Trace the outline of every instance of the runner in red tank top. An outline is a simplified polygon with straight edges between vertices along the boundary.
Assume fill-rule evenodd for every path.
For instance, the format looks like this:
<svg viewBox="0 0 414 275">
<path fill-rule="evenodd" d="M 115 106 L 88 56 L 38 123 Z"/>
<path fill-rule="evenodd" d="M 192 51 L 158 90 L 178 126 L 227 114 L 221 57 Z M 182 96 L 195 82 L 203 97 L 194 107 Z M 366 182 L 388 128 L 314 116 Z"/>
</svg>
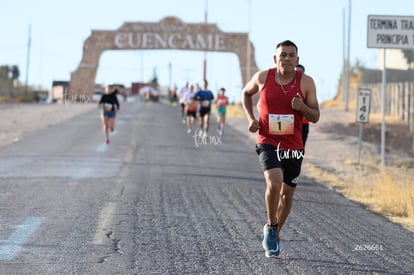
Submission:
<svg viewBox="0 0 414 275">
<path fill-rule="evenodd" d="M 260 121 L 259 119 L 260 127 L 257 142 L 259 144 L 270 144 L 277 148 L 287 150 L 298 150 L 303 149 L 303 146 L 301 134 L 301 125 L 303 116 L 301 112 L 292 109 L 291 103 L 295 96 L 304 99 L 299 84 L 301 81 L 302 73 L 296 73 L 288 85 L 279 85 L 276 81 L 275 75 L 277 75 L 276 67 L 268 70 L 268 73 L 264 85 L 260 91 Z"/>
<path fill-rule="evenodd" d="M 302 137 L 303 145 L 304 149 L 305 147 L 309 132 L 309 121 L 305 118 L 307 117 L 303 117 L 302 122 Z M 303 73 L 305 72 L 305 68 L 302 64 L 298 64 L 295 66 L 295 70 Z"/>
<path fill-rule="evenodd" d="M 297 184 L 297 179 L 300 173 L 303 156 L 303 144 L 301 135 L 302 129 L 302 120 L 304 116 L 311 122 L 316 123 L 319 119 L 319 109 L 314 80 L 308 75 L 295 71 L 295 67 L 299 61 L 297 45 L 287 39 L 276 46 L 276 51 L 273 57 L 276 67 L 268 70 L 263 70 L 256 73 L 243 89 L 243 105 L 249 124 L 249 131 L 254 132 L 259 131 L 256 148 L 260 163 L 263 169 L 267 187 L 265 195 L 265 202 L 267 213 L 267 222 L 263 229 L 264 238 L 262 243 L 266 257 L 279 257 L 279 233 L 291 210 L 294 191 Z M 260 119 L 256 119 L 253 110 L 253 103 L 252 96 L 259 92 Z"/>
</svg>

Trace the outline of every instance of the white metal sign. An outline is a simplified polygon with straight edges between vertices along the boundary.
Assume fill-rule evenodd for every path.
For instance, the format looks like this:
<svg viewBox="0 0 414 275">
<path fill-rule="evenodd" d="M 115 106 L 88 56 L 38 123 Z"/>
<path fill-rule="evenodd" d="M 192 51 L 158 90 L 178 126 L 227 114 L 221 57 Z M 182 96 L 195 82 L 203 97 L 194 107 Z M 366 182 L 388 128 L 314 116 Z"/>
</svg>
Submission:
<svg viewBox="0 0 414 275">
<path fill-rule="evenodd" d="M 414 49 L 414 16 L 389 16 L 373 15 L 368 16 L 367 48 L 384 48 L 407 49 Z"/>
<path fill-rule="evenodd" d="M 360 88 L 358 91 L 358 98 L 357 109 L 356 118 L 357 122 L 364 123 L 368 123 L 369 119 L 370 107 L 371 94 L 371 90 L 369 89 L 364 89 Z"/>
</svg>

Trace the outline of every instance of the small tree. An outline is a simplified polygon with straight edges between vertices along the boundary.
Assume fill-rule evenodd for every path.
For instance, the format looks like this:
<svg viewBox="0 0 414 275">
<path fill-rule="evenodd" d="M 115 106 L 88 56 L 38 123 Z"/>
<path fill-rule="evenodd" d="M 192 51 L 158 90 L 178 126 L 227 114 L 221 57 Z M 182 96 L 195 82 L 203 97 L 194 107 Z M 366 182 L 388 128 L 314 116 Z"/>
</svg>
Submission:
<svg viewBox="0 0 414 275">
<path fill-rule="evenodd" d="M 414 62 L 414 50 L 408 49 L 403 49 L 402 51 L 405 59 L 406 59 L 407 64 L 410 70 L 412 69 L 412 65 Z"/>
<path fill-rule="evenodd" d="M 156 69 L 154 66 L 153 72 L 153 76 L 151 80 L 150 79 L 150 83 L 152 83 L 156 88 L 158 85 L 158 79 Z"/>
<path fill-rule="evenodd" d="M 361 68 L 364 68 L 365 66 L 366 65 L 362 62 L 363 61 L 357 58 L 351 68 L 350 71 L 352 74 L 356 74 L 360 72 Z"/>
<path fill-rule="evenodd" d="M 20 77 L 20 73 L 19 69 L 17 65 L 13 65 L 11 69 L 11 74 L 12 74 L 11 78 L 12 80 L 16 80 Z"/>
</svg>

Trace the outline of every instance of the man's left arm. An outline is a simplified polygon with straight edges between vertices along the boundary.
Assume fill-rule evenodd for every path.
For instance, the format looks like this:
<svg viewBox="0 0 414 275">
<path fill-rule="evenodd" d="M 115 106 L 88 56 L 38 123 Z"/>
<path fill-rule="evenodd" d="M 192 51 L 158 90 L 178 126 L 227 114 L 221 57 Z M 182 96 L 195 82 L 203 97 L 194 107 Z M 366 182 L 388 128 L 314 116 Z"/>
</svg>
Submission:
<svg viewBox="0 0 414 275">
<path fill-rule="evenodd" d="M 195 100 L 199 101 L 200 99 L 200 93 L 198 92 L 197 91 L 194 95 L 194 100 Z"/>
<path fill-rule="evenodd" d="M 292 108 L 297 111 L 300 111 L 309 121 L 314 123 L 318 122 L 320 116 L 319 105 L 316 94 L 316 88 L 314 82 L 312 78 L 306 75 L 302 77 L 301 89 L 305 92 L 304 95 L 305 97 L 304 102 L 300 96 L 295 96 L 292 101 Z"/>
</svg>

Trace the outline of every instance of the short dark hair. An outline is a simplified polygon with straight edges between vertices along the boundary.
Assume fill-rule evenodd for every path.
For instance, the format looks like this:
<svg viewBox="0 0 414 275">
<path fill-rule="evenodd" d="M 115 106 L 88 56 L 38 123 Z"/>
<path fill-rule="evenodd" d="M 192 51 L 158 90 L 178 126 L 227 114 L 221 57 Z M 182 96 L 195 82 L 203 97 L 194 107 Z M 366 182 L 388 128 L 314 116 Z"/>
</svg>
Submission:
<svg viewBox="0 0 414 275">
<path fill-rule="evenodd" d="M 299 68 L 300 68 L 304 71 L 302 72 L 305 72 L 305 68 L 302 64 L 298 64 L 294 67 Z"/>
<path fill-rule="evenodd" d="M 276 49 L 277 49 L 282 46 L 293 46 L 296 50 L 297 54 L 298 52 L 298 48 L 295 43 L 289 40 L 284 40 L 286 41 L 283 41 L 279 43 L 276 45 Z"/>
</svg>

